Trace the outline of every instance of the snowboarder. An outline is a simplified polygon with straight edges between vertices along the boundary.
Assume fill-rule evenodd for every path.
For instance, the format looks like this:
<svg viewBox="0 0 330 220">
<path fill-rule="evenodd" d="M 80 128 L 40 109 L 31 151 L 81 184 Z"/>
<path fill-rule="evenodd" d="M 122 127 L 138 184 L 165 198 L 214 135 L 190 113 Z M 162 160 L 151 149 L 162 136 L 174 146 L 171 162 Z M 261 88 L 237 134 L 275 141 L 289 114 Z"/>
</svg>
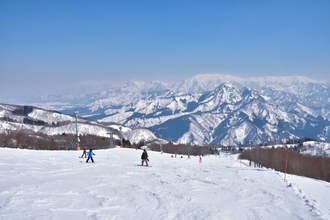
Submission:
<svg viewBox="0 0 330 220">
<path fill-rule="evenodd" d="M 91 160 L 94 164 L 93 155 L 95 155 L 92 151 L 92 149 L 90 149 L 88 153 L 88 159 L 86 161 L 87 164 L 90 158 Z"/>
<path fill-rule="evenodd" d="M 148 155 L 146 149 L 144 149 L 142 154 L 141 157 L 142 162 L 141 160 L 141 165 L 142 167 L 145 161 L 146 165 L 147 167 L 148 165 L 148 160 L 149 162 Z"/>
<path fill-rule="evenodd" d="M 81 157 L 81 158 L 84 157 L 86 158 L 87 156 L 86 146 L 83 151 L 83 153 Z"/>
</svg>

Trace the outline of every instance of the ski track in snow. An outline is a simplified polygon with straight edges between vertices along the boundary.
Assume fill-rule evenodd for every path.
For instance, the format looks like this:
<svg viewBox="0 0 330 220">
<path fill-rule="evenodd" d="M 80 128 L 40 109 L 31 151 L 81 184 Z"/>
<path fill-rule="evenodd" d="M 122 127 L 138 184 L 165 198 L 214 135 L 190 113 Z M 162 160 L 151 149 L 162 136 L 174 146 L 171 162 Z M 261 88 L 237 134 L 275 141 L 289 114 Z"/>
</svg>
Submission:
<svg viewBox="0 0 330 220">
<path fill-rule="evenodd" d="M 4 177 L 0 181 L 0 220 L 7 220 L 33 219 L 37 220 L 48 219 L 56 220 L 71 219 L 87 220 L 126 219 L 254 219 L 330 219 L 330 210 L 326 203 L 327 199 L 319 201 L 320 196 L 315 199 L 308 191 L 308 186 L 318 187 L 322 186 L 319 193 L 329 199 L 330 193 L 323 190 L 330 189 L 330 184 L 320 181 L 288 175 L 288 182 L 284 182 L 282 174 L 269 169 L 248 167 L 246 161 L 236 160 L 236 156 L 224 155 L 203 157 L 203 163 L 198 163 L 198 157 L 171 158 L 169 154 L 161 154 L 157 152 L 149 152 L 151 167 L 140 167 L 135 165 L 140 162 L 141 150 L 125 149 L 97 150 L 94 157 L 95 163 L 85 163 L 86 158 L 77 158 L 81 152 L 69 151 L 34 151 L 0 148 L 2 157 L 0 174 Z"/>
</svg>

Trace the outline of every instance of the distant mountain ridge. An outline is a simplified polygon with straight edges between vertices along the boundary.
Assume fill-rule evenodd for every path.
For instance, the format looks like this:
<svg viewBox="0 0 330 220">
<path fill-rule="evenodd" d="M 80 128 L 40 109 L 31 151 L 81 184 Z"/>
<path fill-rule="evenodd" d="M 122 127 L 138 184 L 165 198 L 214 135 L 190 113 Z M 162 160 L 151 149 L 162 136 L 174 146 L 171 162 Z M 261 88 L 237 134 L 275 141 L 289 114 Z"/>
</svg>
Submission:
<svg viewBox="0 0 330 220">
<path fill-rule="evenodd" d="M 282 77 L 262 77 L 243 79 L 238 77 L 218 74 L 201 74 L 171 85 L 158 82 L 130 82 L 114 90 L 107 90 L 107 97 L 95 101 L 81 108 L 73 109 L 83 111 L 88 117 L 104 122 L 114 121 L 132 127 L 145 127 L 150 129 L 158 135 L 170 140 L 184 143 L 205 144 L 242 145 L 252 142 L 259 143 L 303 137 L 305 136 L 322 140 L 330 140 L 329 128 L 330 114 L 330 90 L 325 81 L 321 82 L 298 76 Z"/>
<path fill-rule="evenodd" d="M 219 74 L 200 74 L 183 81 L 172 84 L 163 83 L 158 81 L 146 82 L 131 82 L 113 87 L 98 93 L 80 95 L 85 98 L 83 103 L 72 103 L 68 99 L 63 106 L 58 106 L 63 113 L 71 114 L 75 111 L 79 111 L 82 116 L 101 122 L 116 122 L 132 128 L 148 128 L 160 137 L 177 142 L 195 144 L 245 145 L 251 143 L 256 143 L 260 144 L 302 137 L 308 137 L 326 141 L 330 141 L 330 90 L 329 83 L 324 81 L 316 81 L 302 76 L 275 77 L 256 77 L 243 79 L 239 77 Z"/>
</svg>

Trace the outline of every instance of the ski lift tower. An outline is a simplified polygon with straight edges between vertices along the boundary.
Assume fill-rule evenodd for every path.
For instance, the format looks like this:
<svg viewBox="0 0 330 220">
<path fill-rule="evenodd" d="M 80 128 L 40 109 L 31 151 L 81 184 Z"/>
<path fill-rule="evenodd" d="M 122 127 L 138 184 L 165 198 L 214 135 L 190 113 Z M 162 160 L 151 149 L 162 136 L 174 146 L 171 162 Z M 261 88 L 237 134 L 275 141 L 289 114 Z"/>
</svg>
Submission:
<svg viewBox="0 0 330 220">
<path fill-rule="evenodd" d="M 122 132 L 122 126 L 119 127 L 120 133 L 120 147 L 124 147 L 123 146 L 122 137 L 123 139 Z"/>
<path fill-rule="evenodd" d="M 106 133 L 110 135 L 110 148 L 113 148 L 113 132 L 110 131 Z"/>
<path fill-rule="evenodd" d="M 77 111 L 74 112 L 75 117 L 76 131 L 76 150 L 80 150 L 79 142 L 80 142 L 78 134 L 78 130 L 77 117 L 79 116 L 79 112 Z"/>
</svg>

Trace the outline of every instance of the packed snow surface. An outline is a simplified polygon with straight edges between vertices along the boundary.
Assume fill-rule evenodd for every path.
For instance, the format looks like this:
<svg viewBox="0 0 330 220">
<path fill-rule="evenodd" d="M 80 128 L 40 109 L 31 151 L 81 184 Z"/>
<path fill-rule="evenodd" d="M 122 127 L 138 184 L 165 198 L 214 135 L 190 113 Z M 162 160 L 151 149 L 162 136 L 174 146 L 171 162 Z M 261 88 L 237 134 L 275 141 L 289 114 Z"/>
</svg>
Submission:
<svg viewBox="0 0 330 220">
<path fill-rule="evenodd" d="M 292 220 L 297 219 L 330 219 L 330 183 L 298 176 L 286 175 L 286 182 L 283 174 L 269 169 L 249 167 L 247 161 L 237 160 L 237 156 L 222 154 L 202 157 L 202 164 L 197 157 L 178 156 L 172 158 L 170 154 L 148 151 L 151 167 L 136 166 L 140 163 L 141 150 L 118 148 L 103 150 L 95 150 L 94 163 L 86 163 L 84 158 L 79 158 L 83 151 L 40 151 L 0 148 L 1 157 L 0 166 L 1 177 L 0 182 L 0 220 L 71 220 L 75 219 L 84 220 L 102 220 L 117 219 L 121 220 L 138 219 L 199 219 L 212 219 L 216 220 L 227 219 L 282 219 Z"/>
</svg>

